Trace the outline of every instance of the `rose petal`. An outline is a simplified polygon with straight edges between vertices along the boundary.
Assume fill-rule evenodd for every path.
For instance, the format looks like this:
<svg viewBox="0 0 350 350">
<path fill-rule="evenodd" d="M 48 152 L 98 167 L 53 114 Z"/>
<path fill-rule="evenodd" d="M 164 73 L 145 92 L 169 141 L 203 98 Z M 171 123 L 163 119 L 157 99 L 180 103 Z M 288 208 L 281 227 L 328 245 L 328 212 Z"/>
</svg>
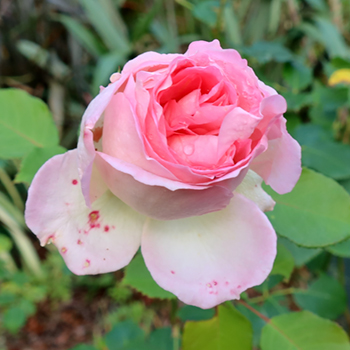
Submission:
<svg viewBox="0 0 350 350">
<path fill-rule="evenodd" d="M 232 111 L 228 113 L 224 119 L 220 128 L 219 136 L 218 149 L 218 157 L 221 158 L 225 153 L 230 146 L 237 140 L 243 140 L 249 138 L 253 132 L 255 128 L 260 122 L 261 118 L 247 112 L 239 107 L 235 107 Z"/>
<path fill-rule="evenodd" d="M 271 270 L 276 253 L 276 235 L 269 221 L 255 204 L 241 195 L 236 194 L 227 208 L 215 213 L 170 222 L 164 221 L 148 220 L 142 238 L 141 248 L 146 265 L 156 282 L 164 289 L 172 292 L 182 301 L 188 304 L 203 308 L 210 308 L 224 301 L 239 298 L 240 293 L 253 286 L 261 284 L 266 278 Z"/>
<path fill-rule="evenodd" d="M 272 211 L 274 207 L 275 203 L 271 197 L 261 188 L 261 186 L 263 179 L 253 171 L 249 170 L 247 174 L 241 184 L 236 188 L 235 193 L 238 193 L 255 202 L 262 211 Z"/>
<path fill-rule="evenodd" d="M 217 150 L 218 144 L 218 137 L 211 135 L 192 136 L 188 135 L 175 135 L 168 138 L 169 147 L 173 149 L 177 159 L 185 164 L 193 165 L 202 167 L 207 168 L 211 168 L 215 166 L 218 162 L 218 154 Z"/>
<path fill-rule="evenodd" d="M 180 57 L 183 55 L 175 54 L 161 54 L 153 51 L 149 51 L 142 54 L 127 62 L 123 68 L 122 75 L 132 73 L 134 74 L 139 71 L 143 69 L 147 71 L 147 70 L 151 70 L 156 71 L 156 70 L 168 65 L 171 62 L 178 57 Z"/>
<path fill-rule="evenodd" d="M 82 189 L 87 205 L 91 205 L 91 200 L 90 195 L 92 191 L 90 187 L 93 160 L 95 156 L 95 150 L 92 131 L 91 131 L 109 103 L 114 94 L 125 81 L 125 76 L 102 90 L 99 95 L 96 96 L 89 105 L 83 116 L 78 143 L 78 164 L 79 176 L 82 182 Z M 93 197 L 97 197 L 94 194 Z"/>
<path fill-rule="evenodd" d="M 123 93 L 117 93 L 110 102 L 105 111 L 103 135 L 103 151 L 104 153 L 114 157 L 131 163 L 155 174 L 170 179 L 177 179 L 174 175 L 155 160 L 146 156 L 144 148 L 142 143 L 140 134 L 141 132 L 138 127 L 136 118 L 134 115 L 129 102 Z"/>
<path fill-rule="evenodd" d="M 252 161 L 250 168 L 264 179 L 265 183 L 271 186 L 274 190 L 280 194 L 287 193 L 291 191 L 299 179 L 301 172 L 301 147 L 288 133 L 286 129 L 286 118 L 280 117 L 273 128 L 269 132 L 267 136 L 269 138 L 267 150 Z M 277 131 L 280 134 L 280 138 L 271 139 L 270 134 L 276 134 Z"/>
<path fill-rule="evenodd" d="M 222 50 L 219 40 L 216 39 L 210 42 L 204 41 L 195 41 L 191 43 L 190 44 L 187 50 L 184 55 L 187 56 L 191 56 L 199 52 L 205 52 L 209 50 Z"/>
<path fill-rule="evenodd" d="M 281 116 L 286 112 L 287 108 L 286 100 L 280 95 L 273 95 L 263 99 L 260 106 L 260 112 L 263 116 L 263 118 L 259 124 L 258 129 L 263 133 L 265 133 L 268 126 Z"/>
<path fill-rule="evenodd" d="M 109 188 L 117 197 L 137 211 L 147 216 L 162 220 L 169 220 L 203 214 L 222 209 L 228 205 L 232 196 L 232 180 L 223 181 L 209 188 L 180 183 L 156 176 L 132 165 L 103 154 L 99 153 L 96 159 L 96 164 L 104 180 L 107 184 Z M 239 177 L 233 180 L 238 184 L 243 180 Z"/>
<path fill-rule="evenodd" d="M 28 226 L 38 237 L 43 245 L 52 241 L 56 245 L 70 270 L 78 275 L 103 273 L 117 270 L 128 264 L 136 252 L 139 246 L 141 233 L 145 218 L 131 209 L 108 191 L 88 208 L 85 204 L 80 185 L 77 168 L 77 151 L 73 150 L 64 154 L 53 157 L 38 171 L 29 190 L 25 214 L 26 222 Z"/>
</svg>

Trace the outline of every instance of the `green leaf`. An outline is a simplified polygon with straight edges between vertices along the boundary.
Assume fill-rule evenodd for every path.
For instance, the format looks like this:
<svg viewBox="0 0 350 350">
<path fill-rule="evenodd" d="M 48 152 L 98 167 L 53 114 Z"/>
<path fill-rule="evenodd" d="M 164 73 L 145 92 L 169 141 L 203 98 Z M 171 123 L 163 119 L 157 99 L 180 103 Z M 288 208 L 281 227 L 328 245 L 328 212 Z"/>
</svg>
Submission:
<svg viewBox="0 0 350 350">
<path fill-rule="evenodd" d="M 114 51 L 99 57 L 98 61 L 95 68 L 93 76 L 92 89 L 94 94 L 97 94 L 101 85 L 105 86 L 109 83 L 109 78 L 114 72 L 118 71 L 118 68 L 124 65 L 125 61 L 126 61 L 125 56 L 121 55 L 119 51 Z"/>
<path fill-rule="evenodd" d="M 348 180 L 342 180 L 338 182 L 341 184 L 341 187 L 342 185 L 349 194 L 350 192 L 350 179 L 346 179 Z"/>
<path fill-rule="evenodd" d="M 58 133 L 53 121 L 52 117 L 45 103 L 39 99 L 31 96 L 22 90 L 12 89 L 2 89 L 0 92 L 0 103 L 1 107 L 0 124 L 0 157 L 5 159 L 21 157 L 30 152 L 35 147 L 41 148 L 55 146 L 58 144 Z"/>
<path fill-rule="evenodd" d="M 313 104 L 312 95 L 309 93 L 294 93 L 290 91 L 289 91 L 282 93 L 283 97 L 286 99 L 289 111 L 293 111 L 298 112 L 302 108 L 309 105 Z"/>
<path fill-rule="evenodd" d="M 51 53 L 34 42 L 27 40 L 19 40 L 16 42 L 16 46 L 19 52 L 29 60 L 43 69 L 49 71 L 53 76 L 59 80 L 67 79 L 71 73 L 70 68 L 64 63 L 63 63 L 55 53 Z"/>
<path fill-rule="evenodd" d="M 270 298 L 265 301 L 262 305 L 255 305 L 257 304 L 251 305 L 254 309 L 258 311 L 265 316 L 269 318 L 282 314 L 289 312 L 289 309 L 281 305 L 279 301 L 285 301 L 285 297 L 280 296 L 276 297 L 271 296 Z M 241 313 L 248 318 L 252 325 L 253 331 L 253 343 L 254 347 L 258 347 L 260 341 L 262 328 L 265 326 L 265 321 L 259 317 L 254 313 L 241 304 L 238 303 L 236 306 Z"/>
<path fill-rule="evenodd" d="M 78 0 L 84 9 L 91 23 L 106 45 L 111 51 L 117 50 L 123 55 L 127 55 L 130 49 L 128 41 L 125 33 L 118 28 L 117 23 L 113 20 L 116 15 L 116 9 L 113 9 L 113 12 L 108 12 L 103 0 Z"/>
<path fill-rule="evenodd" d="M 25 182 L 30 184 L 39 168 L 49 159 L 54 156 L 66 152 L 66 149 L 60 146 L 51 146 L 53 147 L 39 148 L 35 148 L 28 154 L 24 157 L 19 172 L 16 176 L 15 181 L 18 182 Z"/>
<path fill-rule="evenodd" d="M 287 280 L 289 280 L 294 268 L 294 260 L 293 256 L 289 251 L 282 243 L 278 243 L 277 250 L 277 255 L 271 273 L 271 275 L 277 274 L 278 275 L 282 275 Z"/>
<path fill-rule="evenodd" d="M 144 342 L 144 333 L 142 329 L 138 325 L 131 321 L 127 320 L 119 323 L 113 327 L 111 331 L 105 335 L 104 339 L 107 346 L 109 350 L 135 350 L 135 345 L 139 345 L 139 344 Z"/>
<path fill-rule="evenodd" d="M 350 240 L 348 240 L 343 242 L 327 247 L 327 249 L 326 250 L 334 255 L 346 258 L 350 258 Z"/>
<path fill-rule="evenodd" d="M 25 299 L 21 299 L 16 306 L 21 309 L 22 309 L 26 316 L 28 317 L 32 315 L 36 312 L 36 308 L 35 304 L 30 301 Z"/>
<path fill-rule="evenodd" d="M 215 310 L 213 309 L 203 309 L 189 305 L 186 305 L 179 309 L 178 313 L 178 317 L 183 321 L 197 321 L 211 319 L 215 314 Z"/>
<path fill-rule="evenodd" d="M 317 30 L 319 34 L 319 41 L 324 44 L 328 52 L 331 57 L 336 57 L 349 58 L 349 50 L 344 38 L 340 32 L 334 24 L 328 19 L 324 18 L 320 16 L 320 17 L 316 18 L 316 22 Z"/>
<path fill-rule="evenodd" d="M 280 195 L 276 193 L 266 186 L 264 186 L 265 190 L 272 196 L 276 203 L 274 211 L 266 213 L 278 233 L 299 245 L 307 247 L 323 247 L 337 243 L 349 238 L 350 234 L 350 196 L 338 183 L 333 180 L 311 170 L 304 168 L 301 177 L 291 193 Z"/>
<path fill-rule="evenodd" d="M 217 316 L 210 320 L 196 322 L 190 321 L 185 324 L 183 339 L 183 350 L 228 350 L 252 350 L 252 328 L 250 322 L 238 311 L 231 304 L 227 303 L 224 305 L 220 305 L 218 308 L 218 316 Z"/>
<path fill-rule="evenodd" d="M 241 48 L 241 52 L 257 60 L 262 64 L 272 61 L 281 62 L 289 62 L 293 60 L 293 55 L 290 50 L 285 47 L 281 44 L 277 42 L 270 42 L 261 41 L 254 43 L 251 47 L 247 48 Z"/>
<path fill-rule="evenodd" d="M 170 327 L 165 327 L 163 328 L 157 329 L 150 334 L 149 338 L 146 342 L 145 346 L 139 349 L 146 350 L 173 350 L 173 346 L 172 331 Z M 135 350 L 139 350 L 137 349 L 132 349 Z"/>
<path fill-rule="evenodd" d="M 23 327 L 26 321 L 26 315 L 25 311 L 18 307 L 13 307 L 8 309 L 3 313 L 2 318 L 2 324 L 5 329 L 12 333 L 16 333 L 21 327 Z"/>
<path fill-rule="evenodd" d="M 159 12 L 161 10 L 162 0 L 155 0 L 155 1 L 152 7 L 146 13 L 142 14 L 139 15 L 137 20 L 134 24 L 133 26 L 132 37 L 132 41 L 135 42 L 137 41 L 144 36 L 148 32 L 152 22 L 154 18 Z"/>
<path fill-rule="evenodd" d="M 310 285 L 308 289 L 300 293 L 294 294 L 294 298 L 299 307 L 303 309 L 308 310 L 324 318 L 335 319 L 341 315 L 345 311 L 346 307 L 347 299 L 345 290 L 341 284 L 336 280 L 327 275 L 323 275 Z"/>
<path fill-rule="evenodd" d="M 219 11 L 220 3 L 219 1 L 215 0 L 206 0 L 200 2 L 195 5 L 192 11 L 193 12 L 193 16 L 211 27 L 215 26 L 217 22 L 217 12 Z"/>
<path fill-rule="evenodd" d="M 302 146 L 302 160 L 304 165 L 319 171 L 328 176 L 338 180 L 342 179 L 346 179 L 350 177 L 350 145 L 342 144 L 334 141 L 330 132 L 325 131 L 323 128 L 317 125 L 307 124 L 298 126 L 294 132 L 294 136 Z"/>
<path fill-rule="evenodd" d="M 8 237 L 2 234 L 0 234 L 0 253 L 5 252 L 7 252 L 11 250 L 13 245 L 11 239 Z"/>
<path fill-rule="evenodd" d="M 290 252 L 294 258 L 295 264 L 296 267 L 300 267 L 304 265 L 320 254 L 322 251 L 322 249 L 317 249 L 307 248 L 301 247 L 297 245 L 289 240 L 283 237 L 279 237 L 279 242 L 285 246 Z"/>
<path fill-rule="evenodd" d="M 225 33 L 230 47 L 233 47 L 237 45 L 241 45 L 242 43 L 242 37 L 239 23 L 240 24 L 234 9 L 234 4 L 232 3 L 227 3 L 223 11 L 224 23 Z"/>
<path fill-rule="evenodd" d="M 97 36 L 74 18 L 64 15 L 60 15 L 58 18 L 60 22 L 64 25 L 72 36 L 93 56 L 98 57 L 107 51 L 105 49 Z"/>
<path fill-rule="evenodd" d="M 307 311 L 302 311 L 273 317 L 267 325 L 263 328 L 260 345 L 262 350 L 346 350 L 350 350 L 350 344 L 347 336 L 344 330 L 337 324 L 331 321 L 319 317 Z"/>
<path fill-rule="evenodd" d="M 315 81 L 312 92 L 313 104 L 321 106 L 324 110 L 334 112 L 341 106 L 342 106 L 347 102 L 348 96 L 348 88 L 346 87 L 338 86 L 330 88 L 329 86 L 325 86 L 316 81 Z M 333 115 L 334 120 L 335 115 Z"/>
<path fill-rule="evenodd" d="M 312 70 L 308 67 L 299 62 L 293 61 L 292 63 L 284 66 L 283 78 L 287 83 L 292 90 L 296 92 L 304 89 L 312 83 Z"/>
<path fill-rule="evenodd" d="M 122 282 L 124 285 L 128 285 L 136 289 L 143 294 L 151 298 L 170 299 L 176 298 L 173 294 L 159 287 L 153 279 L 146 266 L 143 259 L 142 255 L 138 254 L 125 269 L 125 276 Z"/>
<path fill-rule="evenodd" d="M 69 349 L 70 350 L 97 350 L 94 346 L 85 344 L 80 344 L 78 345 L 73 348 Z"/>
<path fill-rule="evenodd" d="M 7 307 L 16 300 L 16 295 L 11 293 L 12 292 L 6 291 L 1 291 L 0 294 L 0 306 L 7 306 Z"/>
</svg>

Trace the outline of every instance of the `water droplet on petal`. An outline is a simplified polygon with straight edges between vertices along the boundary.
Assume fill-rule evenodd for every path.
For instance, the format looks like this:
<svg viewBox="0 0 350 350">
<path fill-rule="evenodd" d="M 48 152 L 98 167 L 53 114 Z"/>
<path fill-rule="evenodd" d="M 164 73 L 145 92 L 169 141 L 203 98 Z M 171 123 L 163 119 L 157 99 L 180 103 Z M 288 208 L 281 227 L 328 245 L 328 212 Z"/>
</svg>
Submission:
<svg viewBox="0 0 350 350">
<path fill-rule="evenodd" d="M 193 154 L 194 152 L 194 146 L 189 144 L 187 145 L 185 145 L 183 151 L 187 156 L 189 156 Z"/>
</svg>

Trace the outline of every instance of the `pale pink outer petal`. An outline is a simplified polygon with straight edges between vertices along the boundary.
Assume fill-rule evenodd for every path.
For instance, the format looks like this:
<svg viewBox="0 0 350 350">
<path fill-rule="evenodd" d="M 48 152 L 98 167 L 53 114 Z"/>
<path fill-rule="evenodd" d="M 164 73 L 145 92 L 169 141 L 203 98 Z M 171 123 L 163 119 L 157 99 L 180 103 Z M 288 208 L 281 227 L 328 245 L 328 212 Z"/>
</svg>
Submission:
<svg viewBox="0 0 350 350">
<path fill-rule="evenodd" d="M 188 185 L 168 180 L 147 172 L 131 164 L 122 161 L 99 152 L 95 160 L 98 169 L 112 193 L 135 210 L 147 216 L 161 220 L 171 220 L 186 217 L 200 215 L 204 214 L 225 208 L 229 203 L 232 196 L 232 191 L 242 180 L 245 174 L 244 170 L 236 178 L 227 180 L 211 186 L 207 188 L 203 187 Z M 164 187 L 172 185 L 171 189 Z"/>
<path fill-rule="evenodd" d="M 268 219 L 254 203 L 237 193 L 226 209 L 210 214 L 168 222 L 149 219 L 146 224 L 142 237 L 141 249 L 146 265 L 156 282 L 164 289 L 172 292 L 182 301 L 188 304 L 203 308 L 210 308 L 227 300 L 237 299 L 242 292 L 248 288 L 262 283 L 267 277 L 272 268 L 276 252 L 276 234 Z"/>
<path fill-rule="evenodd" d="M 91 204 L 92 199 L 96 197 L 94 189 L 90 187 L 93 162 L 95 157 L 95 150 L 93 140 L 93 133 L 91 131 L 98 120 L 102 115 L 107 106 L 117 90 L 125 80 L 126 76 L 111 84 L 100 92 L 91 102 L 83 115 L 78 143 L 78 163 L 79 175 L 81 182 L 82 191 L 87 205 Z M 92 195 L 93 198 L 89 196 Z"/>
<path fill-rule="evenodd" d="M 250 168 L 264 179 L 265 183 L 271 186 L 274 190 L 280 194 L 287 193 L 291 191 L 299 179 L 301 172 L 301 148 L 297 141 L 292 138 L 288 133 L 286 129 L 286 119 L 280 116 L 277 127 L 278 127 L 280 133 L 280 137 L 272 139 L 268 136 L 269 140 L 267 150 L 252 161 Z M 273 133 L 275 130 L 271 130 Z"/>
<path fill-rule="evenodd" d="M 117 270 L 128 264 L 140 246 L 141 233 L 145 218 L 131 209 L 108 191 L 92 204 L 91 209 L 86 206 L 81 190 L 77 167 L 77 151 L 73 150 L 61 155 L 53 157 L 43 165 L 36 175 L 29 189 L 25 215 L 27 225 L 38 237 L 43 245 L 49 242 L 54 243 L 71 271 L 79 275 L 104 273 Z"/>
<path fill-rule="evenodd" d="M 239 193 L 256 203 L 262 211 L 272 211 L 274 207 L 275 203 L 271 197 L 263 190 L 261 186 L 263 179 L 257 174 L 253 170 L 248 170 L 247 174 L 241 183 L 236 189 L 234 193 Z"/>
</svg>

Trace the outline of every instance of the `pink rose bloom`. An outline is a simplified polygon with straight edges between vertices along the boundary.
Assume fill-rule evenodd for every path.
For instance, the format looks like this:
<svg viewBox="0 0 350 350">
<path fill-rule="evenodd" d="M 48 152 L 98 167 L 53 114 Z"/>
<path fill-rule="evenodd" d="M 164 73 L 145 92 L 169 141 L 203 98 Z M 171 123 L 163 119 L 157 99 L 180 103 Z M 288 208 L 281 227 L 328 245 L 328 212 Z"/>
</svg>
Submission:
<svg viewBox="0 0 350 350">
<path fill-rule="evenodd" d="M 193 42 L 185 54 L 163 54 L 148 52 L 137 57 L 126 64 L 122 72 L 111 75 L 111 82 L 91 103 L 83 116 L 78 148 L 63 155 L 57 155 L 45 163 L 36 175 L 30 188 L 25 215 L 28 226 L 38 237 L 43 245 L 51 241 L 56 245 L 70 270 L 78 275 L 103 273 L 117 270 L 127 265 L 140 247 L 147 267 L 155 280 L 161 287 L 173 293 L 185 303 L 204 308 L 210 308 L 224 301 L 238 298 L 243 291 L 264 281 L 271 270 L 276 253 L 276 233 L 263 211 L 272 210 L 275 202 L 261 189 L 262 179 L 280 194 L 291 191 L 300 176 L 300 146 L 287 132 L 283 114 L 286 110 L 286 102 L 276 91 L 262 83 L 235 50 L 221 48 L 218 40 Z"/>
</svg>

